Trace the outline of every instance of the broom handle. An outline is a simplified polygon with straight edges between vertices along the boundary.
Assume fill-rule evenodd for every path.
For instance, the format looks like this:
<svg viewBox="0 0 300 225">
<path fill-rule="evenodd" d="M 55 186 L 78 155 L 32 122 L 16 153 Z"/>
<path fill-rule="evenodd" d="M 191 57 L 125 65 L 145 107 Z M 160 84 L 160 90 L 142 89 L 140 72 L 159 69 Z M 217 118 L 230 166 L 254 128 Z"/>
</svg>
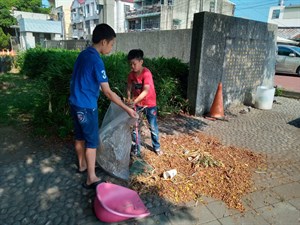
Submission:
<svg viewBox="0 0 300 225">
<path fill-rule="evenodd" d="M 136 144 L 135 148 L 137 149 L 135 149 L 137 154 L 138 151 L 139 139 L 138 135 L 139 137 L 138 130 L 138 120 L 137 118 L 135 125 L 136 138 L 135 142 L 136 140 Z M 137 112 L 137 109 L 135 104 L 134 107 L 135 112 Z"/>
<path fill-rule="evenodd" d="M 138 145 L 140 144 L 139 141 L 140 141 L 139 138 L 139 133 L 138 129 L 139 123 L 138 125 L 138 120 L 137 118 L 135 125 L 136 138 L 135 142 L 136 140 L 136 144 L 135 148 L 136 146 L 136 151 L 138 151 Z M 146 106 L 145 106 L 139 110 L 138 111 L 136 105 L 134 105 L 134 109 L 136 113 L 141 112 L 146 108 L 148 107 Z"/>
</svg>

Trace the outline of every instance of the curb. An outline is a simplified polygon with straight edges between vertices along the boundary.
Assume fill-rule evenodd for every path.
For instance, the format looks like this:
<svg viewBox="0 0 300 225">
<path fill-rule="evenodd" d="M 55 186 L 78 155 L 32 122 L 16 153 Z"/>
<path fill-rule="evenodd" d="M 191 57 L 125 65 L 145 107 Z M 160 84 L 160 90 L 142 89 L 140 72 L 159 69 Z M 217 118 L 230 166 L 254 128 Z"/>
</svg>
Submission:
<svg viewBox="0 0 300 225">
<path fill-rule="evenodd" d="M 279 96 L 287 97 L 291 98 L 300 99 L 300 93 L 298 92 L 291 91 L 287 90 L 282 90 L 282 94 Z"/>
</svg>

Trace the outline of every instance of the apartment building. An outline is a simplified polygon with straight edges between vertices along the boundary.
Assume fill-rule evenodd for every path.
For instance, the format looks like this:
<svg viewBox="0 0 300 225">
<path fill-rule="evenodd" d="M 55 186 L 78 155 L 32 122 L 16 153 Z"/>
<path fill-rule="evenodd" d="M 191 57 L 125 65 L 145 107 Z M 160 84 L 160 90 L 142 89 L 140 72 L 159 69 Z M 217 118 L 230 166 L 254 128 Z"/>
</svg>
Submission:
<svg viewBox="0 0 300 225">
<path fill-rule="evenodd" d="M 70 8 L 73 1 L 74 0 L 49 0 L 50 5 L 53 7 L 51 14 L 52 19 L 54 20 L 61 21 L 62 28 L 62 39 L 72 39 L 72 34 L 71 15 L 71 10 Z"/>
<path fill-rule="evenodd" d="M 72 39 L 88 39 L 92 34 L 92 32 L 96 25 L 100 23 L 106 23 L 112 26 L 117 33 L 154 30 L 188 29 L 192 27 L 194 13 L 202 11 L 209 11 L 233 16 L 234 12 L 235 4 L 227 0 L 73 0 L 70 8 L 71 10 Z"/>
<path fill-rule="evenodd" d="M 127 20 L 126 19 L 126 13 L 134 9 L 134 0 L 116 0 L 115 3 L 114 11 L 115 19 L 115 23 L 114 27 L 116 32 L 119 33 L 128 32 L 129 28 L 129 25 Z"/>
<path fill-rule="evenodd" d="M 128 22 L 129 31 L 159 30 L 183 29 L 187 29 L 192 28 L 194 14 L 203 11 L 207 11 L 219 13 L 232 16 L 234 15 L 235 4 L 227 0 L 134 0 L 134 9 L 127 12 L 126 15 L 126 19 Z"/>
<path fill-rule="evenodd" d="M 72 34 L 73 32 L 72 39 L 89 39 L 96 25 L 102 23 L 106 23 L 113 27 L 116 33 L 125 32 L 127 25 L 125 21 L 125 12 L 133 8 L 133 0 L 74 0 L 71 6 L 71 14 Z"/>
<path fill-rule="evenodd" d="M 278 6 L 276 6 L 270 7 L 268 19 L 268 23 L 272 23 L 277 25 L 278 27 L 278 36 L 284 38 L 294 40 L 300 40 L 300 4 L 298 5 L 292 5 L 286 6 L 284 5 L 284 1 L 279 1 L 279 2 Z"/>
</svg>

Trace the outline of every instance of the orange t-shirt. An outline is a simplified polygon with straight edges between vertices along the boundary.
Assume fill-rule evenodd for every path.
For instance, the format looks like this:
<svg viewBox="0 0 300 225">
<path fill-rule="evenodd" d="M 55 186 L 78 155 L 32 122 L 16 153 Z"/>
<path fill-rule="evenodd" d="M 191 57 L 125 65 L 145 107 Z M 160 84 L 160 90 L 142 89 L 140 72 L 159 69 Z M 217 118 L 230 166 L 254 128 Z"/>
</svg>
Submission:
<svg viewBox="0 0 300 225">
<path fill-rule="evenodd" d="M 132 93 L 134 98 L 137 98 L 141 93 L 143 91 L 144 85 L 148 85 L 150 86 L 148 94 L 146 95 L 142 101 L 138 103 L 138 106 L 143 106 L 152 107 L 156 106 L 156 94 L 152 75 L 151 71 L 148 68 L 144 67 L 142 72 L 137 77 L 134 72 L 130 72 L 128 76 L 128 84 L 131 84 L 132 89 L 131 92 Z"/>
</svg>

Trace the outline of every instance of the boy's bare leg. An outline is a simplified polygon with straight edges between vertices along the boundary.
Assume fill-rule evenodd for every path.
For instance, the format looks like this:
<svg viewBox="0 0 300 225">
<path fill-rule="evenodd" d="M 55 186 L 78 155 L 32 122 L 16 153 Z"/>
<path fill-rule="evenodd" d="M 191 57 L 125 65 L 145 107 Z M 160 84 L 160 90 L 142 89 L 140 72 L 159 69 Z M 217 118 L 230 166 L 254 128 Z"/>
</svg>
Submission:
<svg viewBox="0 0 300 225">
<path fill-rule="evenodd" d="M 77 154 L 79 167 L 78 169 L 79 171 L 83 171 L 87 169 L 87 165 L 85 151 L 85 141 L 79 140 L 75 140 L 75 149 Z"/>
<path fill-rule="evenodd" d="M 87 179 L 86 184 L 89 185 L 100 180 L 96 175 L 95 171 L 96 155 L 96 148 L 87 148 L 86 150 L 86 154 L 87 170 L 88 174 L 87 175 Z"/>
</svg>

